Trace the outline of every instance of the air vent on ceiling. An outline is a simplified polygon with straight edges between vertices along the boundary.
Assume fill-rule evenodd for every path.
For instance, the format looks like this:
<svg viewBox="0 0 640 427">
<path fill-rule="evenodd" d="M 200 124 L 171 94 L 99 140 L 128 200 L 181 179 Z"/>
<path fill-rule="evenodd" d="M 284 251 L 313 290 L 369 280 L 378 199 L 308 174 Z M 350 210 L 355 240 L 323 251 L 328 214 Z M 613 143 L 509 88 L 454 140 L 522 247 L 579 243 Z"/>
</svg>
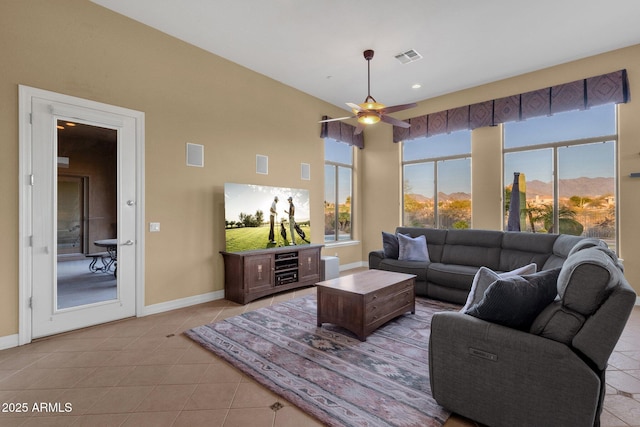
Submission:
<svg viewBox="0 0 640 427">
<path fill-rule="evenodd" d="M 416 51 L 412 49 L 395 55 L 395 58 L 403 64 L 405 64 L 416 61 L 422 59 L 422 55 L 421 55 Z"/>
</svg>

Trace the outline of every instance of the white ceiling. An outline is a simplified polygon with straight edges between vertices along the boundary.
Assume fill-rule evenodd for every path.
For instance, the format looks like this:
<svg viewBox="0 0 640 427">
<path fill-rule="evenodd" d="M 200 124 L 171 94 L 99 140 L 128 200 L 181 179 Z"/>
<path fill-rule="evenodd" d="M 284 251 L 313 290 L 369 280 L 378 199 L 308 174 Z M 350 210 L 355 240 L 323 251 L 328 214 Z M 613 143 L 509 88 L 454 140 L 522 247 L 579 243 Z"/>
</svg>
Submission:
<svg viewBox="0 0 640 427">
<path fill-rule="evenodd" d="M 365 49 L 374 49 L 375 55 L 371 63 L 371 95 L 381 103 L 392 105 L 418 101 L 627 46 L 640 44 L 640 0 L 308 0 L 92 0 L 93 2 L 335 105 L 348 109 L 344 102 L 362 103 L 367 94 L 367 66 L 362 54 Z M 413 48 L 423 56 L 421 60 L 403 65 L 393 56 Z M 415 82 L 423 86 L 419 89 L 410 88 Z"/>
</svg>

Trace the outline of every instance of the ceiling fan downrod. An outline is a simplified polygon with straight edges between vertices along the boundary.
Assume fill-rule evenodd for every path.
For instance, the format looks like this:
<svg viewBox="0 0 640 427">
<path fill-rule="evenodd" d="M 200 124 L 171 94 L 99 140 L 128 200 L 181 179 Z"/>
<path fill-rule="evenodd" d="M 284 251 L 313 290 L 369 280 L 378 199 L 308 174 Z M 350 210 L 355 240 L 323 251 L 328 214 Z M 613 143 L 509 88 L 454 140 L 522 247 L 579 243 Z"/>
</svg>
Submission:
<svg viewBox="0 0 640 427">
<path fill-rule="evenodd" d="M 370 62 L 374 55 L 374 51 L 370 49 L 363 51 L 363 55 L 367 62 L 367 92 L 368 94 L 365 100 L 360 106 L 363 110 L 367 110 L 369 113 L 360 113 L 370 117 L 367 121 L 370 124 L 376 122 L 380 120 L 380 114 L 372 114 L 374 111 L 381 110 L 386 107 L 384 105 L 379 103 L 371 96 L 370 89 L 371 82 L 370 75 Z"/>
<path fill-rule="evenodd" d="M 370 62 L 374 55 L 374 51 L 370 49 L 363 51 L 363 55 L 367 62 L 367 80 L 368 84 L 367 91 L 368 95 L 364 103 L 377 103 L 377 101 L 371 96 L 370 91 Z"/>
</svg>

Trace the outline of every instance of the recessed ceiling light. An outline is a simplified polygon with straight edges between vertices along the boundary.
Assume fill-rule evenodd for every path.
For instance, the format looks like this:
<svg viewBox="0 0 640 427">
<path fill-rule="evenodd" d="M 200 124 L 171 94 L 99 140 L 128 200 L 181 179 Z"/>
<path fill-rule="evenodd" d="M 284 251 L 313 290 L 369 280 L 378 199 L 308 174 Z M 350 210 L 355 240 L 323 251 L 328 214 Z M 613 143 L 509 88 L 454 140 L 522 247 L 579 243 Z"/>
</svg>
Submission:
<svg viewBox="0 0 640 427">
<path fill-rule="evenodd" d="M 73 127 L 77 126 L 76 125 L 75 123 L 69 122 L 64 123 L 68 126 Z"/>
<path fill-rule="evenodd" d="M 421 88 L 421 84 L 417 83 L 413 84 L 412 87 L 411 85 L 412 89 L 417 89 Z"/>
</svg>

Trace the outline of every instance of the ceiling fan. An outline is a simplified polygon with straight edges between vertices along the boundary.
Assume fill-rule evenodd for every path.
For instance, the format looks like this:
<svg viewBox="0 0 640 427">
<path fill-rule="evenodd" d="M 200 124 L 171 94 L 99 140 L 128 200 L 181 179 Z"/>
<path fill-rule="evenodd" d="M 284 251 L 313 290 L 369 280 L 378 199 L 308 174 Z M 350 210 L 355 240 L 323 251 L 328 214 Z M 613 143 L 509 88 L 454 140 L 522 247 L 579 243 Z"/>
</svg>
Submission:
<svg viewBox="0 0 640 427">
<path fill-rule="evenodd" d="M 374 51 L 369 49 L 363 52 L 364 57 L 367 61 L 368 75 L 368 94 L 365 100 L 362 104 L 346 103 L 352 110 L 355 115 L 351 116 L 324 120 L 320 121 L 320 123 L 357 118 L 358 123 L 354 132 L 354 135 L 361 133 L 366 125 L 378 123 L 380 121 L 397 126 L 405 128 L 411 127 L 409 123 L 387 116 L 387 114 L 416 107 L 416 103 L 398 105 L 387 107 L 383 104 L 377 102 L 370 94 L 370 62 L 374 55 Z"/>
</svg>

